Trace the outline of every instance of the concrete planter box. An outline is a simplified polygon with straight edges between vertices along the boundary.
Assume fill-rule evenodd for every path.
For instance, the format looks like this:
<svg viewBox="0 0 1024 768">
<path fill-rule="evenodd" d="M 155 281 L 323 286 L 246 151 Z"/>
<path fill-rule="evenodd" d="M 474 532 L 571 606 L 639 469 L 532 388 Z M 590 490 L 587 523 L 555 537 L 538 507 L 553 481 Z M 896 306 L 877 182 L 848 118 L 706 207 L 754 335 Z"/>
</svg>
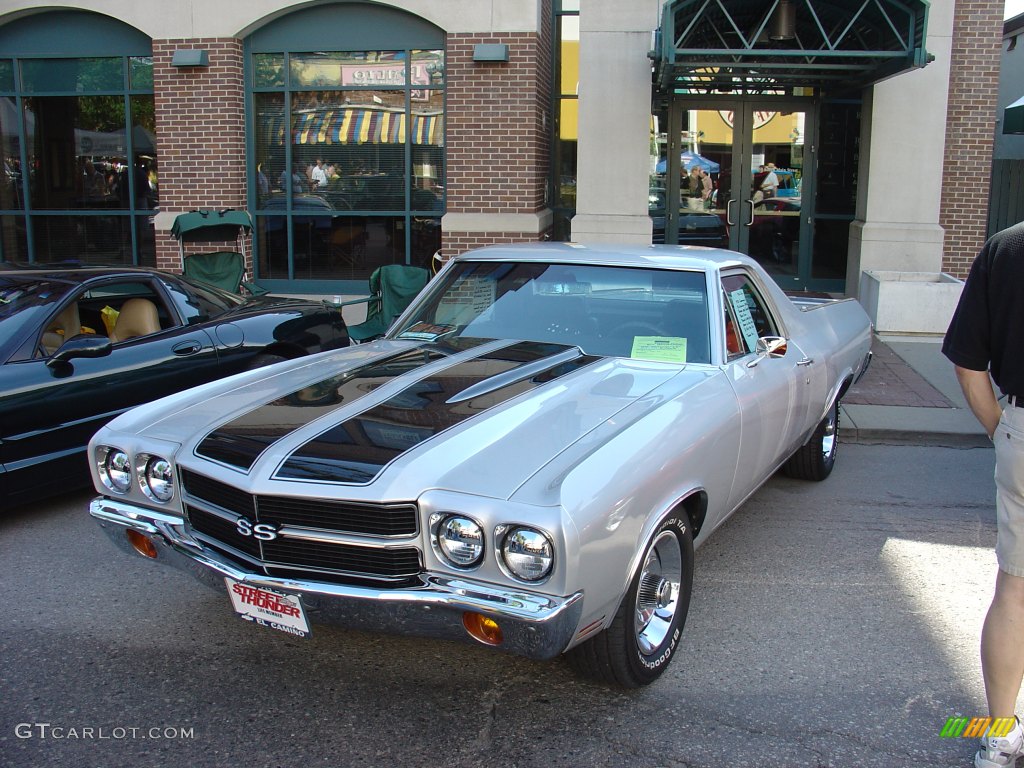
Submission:
<svg viewBox="0 0 1024 768">
<path fill-rule="evenodd" d="M 886 271 L 866 271 L 861 275 L 860 300 L 878 332 L 904 334 L 943 334 L 946 330 L 963 288 L 963 281 L 945 273 Z"/>
</svg>

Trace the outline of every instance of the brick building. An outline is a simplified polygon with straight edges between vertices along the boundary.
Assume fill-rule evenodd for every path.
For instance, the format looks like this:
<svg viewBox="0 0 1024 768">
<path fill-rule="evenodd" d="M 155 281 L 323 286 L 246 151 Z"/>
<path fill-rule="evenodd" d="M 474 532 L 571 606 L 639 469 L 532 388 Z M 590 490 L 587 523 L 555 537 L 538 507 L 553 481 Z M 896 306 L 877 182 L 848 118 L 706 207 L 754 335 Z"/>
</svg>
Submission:
<svg viewBox="0 0 1024 768">
<path fill-rule="evenodd" d="M 964 194 L 962 163 L 986 170 L 991 163 L 1003 6 L 993 0 L 881 1 L 868 5 L 850 0 L 724 0 L 713 8 L 686 0 L 420 0 L 313 2 L 223 0 L 212 7 L 192 0 L 163 7 L 113 0 L 69 4 L 3 0 L 0 4 L 0 156 L 6 173 L 0 192 L 0 261 L 122 261 L 176 270 L 180 251 L 169 233 L 176 214 L 198 208 L 245 208 L 255 219 L 250 250 L 256 281 L 277 292 L 331 294 L 361 292 L 373 267 L 390 262 L 427 264 L 438 249 L 450 254 L 487 243 L 561 239 L 712 244 L 743 250 L 761 261 L 785 287 L 858 294 L 882 330 L 935 331 L 944 326 L 966 268 L 985 236 L 988 205 L 983 171 L 976 192 Z M 695 162 L 711 177 L 714 191 L 703 200 L 689 199 L 685 174 Z"/>
</svg>

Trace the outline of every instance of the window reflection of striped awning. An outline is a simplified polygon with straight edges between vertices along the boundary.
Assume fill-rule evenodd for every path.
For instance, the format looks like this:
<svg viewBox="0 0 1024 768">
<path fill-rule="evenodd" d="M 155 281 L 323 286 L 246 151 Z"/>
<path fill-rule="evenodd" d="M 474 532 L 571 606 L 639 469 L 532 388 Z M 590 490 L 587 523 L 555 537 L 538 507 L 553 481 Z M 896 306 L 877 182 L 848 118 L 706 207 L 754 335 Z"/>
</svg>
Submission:
<svg viewBox="0 0 1024 768">
<path fill-rule="evenodd" d="M 406 113 L 360 107 L 341 107 L 334 109 L 329 108 L 294 114 L 292 120 L 292 136 L 294 144 L 371 144 L 376 143 L 399 144 L 406 141 L 407 119 Z M 417 145 L 444 145 L 442 114 L 412 114 L 410 142 Z M 284 137 L 284 116 L 279 113 L 263 117 L 272 143 L 281 143 Z"/>
</svg>

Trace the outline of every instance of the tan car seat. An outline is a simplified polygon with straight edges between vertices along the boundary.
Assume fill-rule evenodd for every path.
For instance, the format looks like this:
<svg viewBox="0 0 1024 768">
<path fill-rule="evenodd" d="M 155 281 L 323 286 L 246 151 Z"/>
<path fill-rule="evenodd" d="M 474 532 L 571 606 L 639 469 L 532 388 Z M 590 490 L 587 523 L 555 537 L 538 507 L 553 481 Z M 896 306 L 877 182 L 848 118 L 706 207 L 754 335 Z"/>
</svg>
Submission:
<svg viewBox="0 0 1024 768">
<path fill-rule="evenodd" d="M 112 332 L 110 334 L 111 341 L 116 343 L 140 336 L 152 334 L 161 330 L 157 307 L 153 302 L 146 299 L 134 298 L 126 301 L 121 308 Z"/>
<path fill-rule="evenodd" d="M 81 326 L 77 303 L 72 301 L 47 327 L 42 337 L 42 345 L 47 355 L 51 355 L 62 345 L 64 341 L 73 337 L 81 332 Z"/>
</svg>

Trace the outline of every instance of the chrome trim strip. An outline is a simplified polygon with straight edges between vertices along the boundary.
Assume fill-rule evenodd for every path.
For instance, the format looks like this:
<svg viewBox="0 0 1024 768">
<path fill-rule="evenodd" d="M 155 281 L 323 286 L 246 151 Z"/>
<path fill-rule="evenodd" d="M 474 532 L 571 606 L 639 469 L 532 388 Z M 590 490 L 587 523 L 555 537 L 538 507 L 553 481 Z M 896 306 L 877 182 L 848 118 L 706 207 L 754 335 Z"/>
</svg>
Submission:
<svg viewBox="0 0 1024 768">
<path fill-rule="evenodd" d="M 420 540 L 419 534 L 408 536 L 387 538 L 337 532 L 312 528 L 282 524 L 278 532 L 280 537 L 297 540 L 302 540 L 332 544 L 347 544 L 382 550 L 414 547 L 419 548 Z"/>
</svg>

